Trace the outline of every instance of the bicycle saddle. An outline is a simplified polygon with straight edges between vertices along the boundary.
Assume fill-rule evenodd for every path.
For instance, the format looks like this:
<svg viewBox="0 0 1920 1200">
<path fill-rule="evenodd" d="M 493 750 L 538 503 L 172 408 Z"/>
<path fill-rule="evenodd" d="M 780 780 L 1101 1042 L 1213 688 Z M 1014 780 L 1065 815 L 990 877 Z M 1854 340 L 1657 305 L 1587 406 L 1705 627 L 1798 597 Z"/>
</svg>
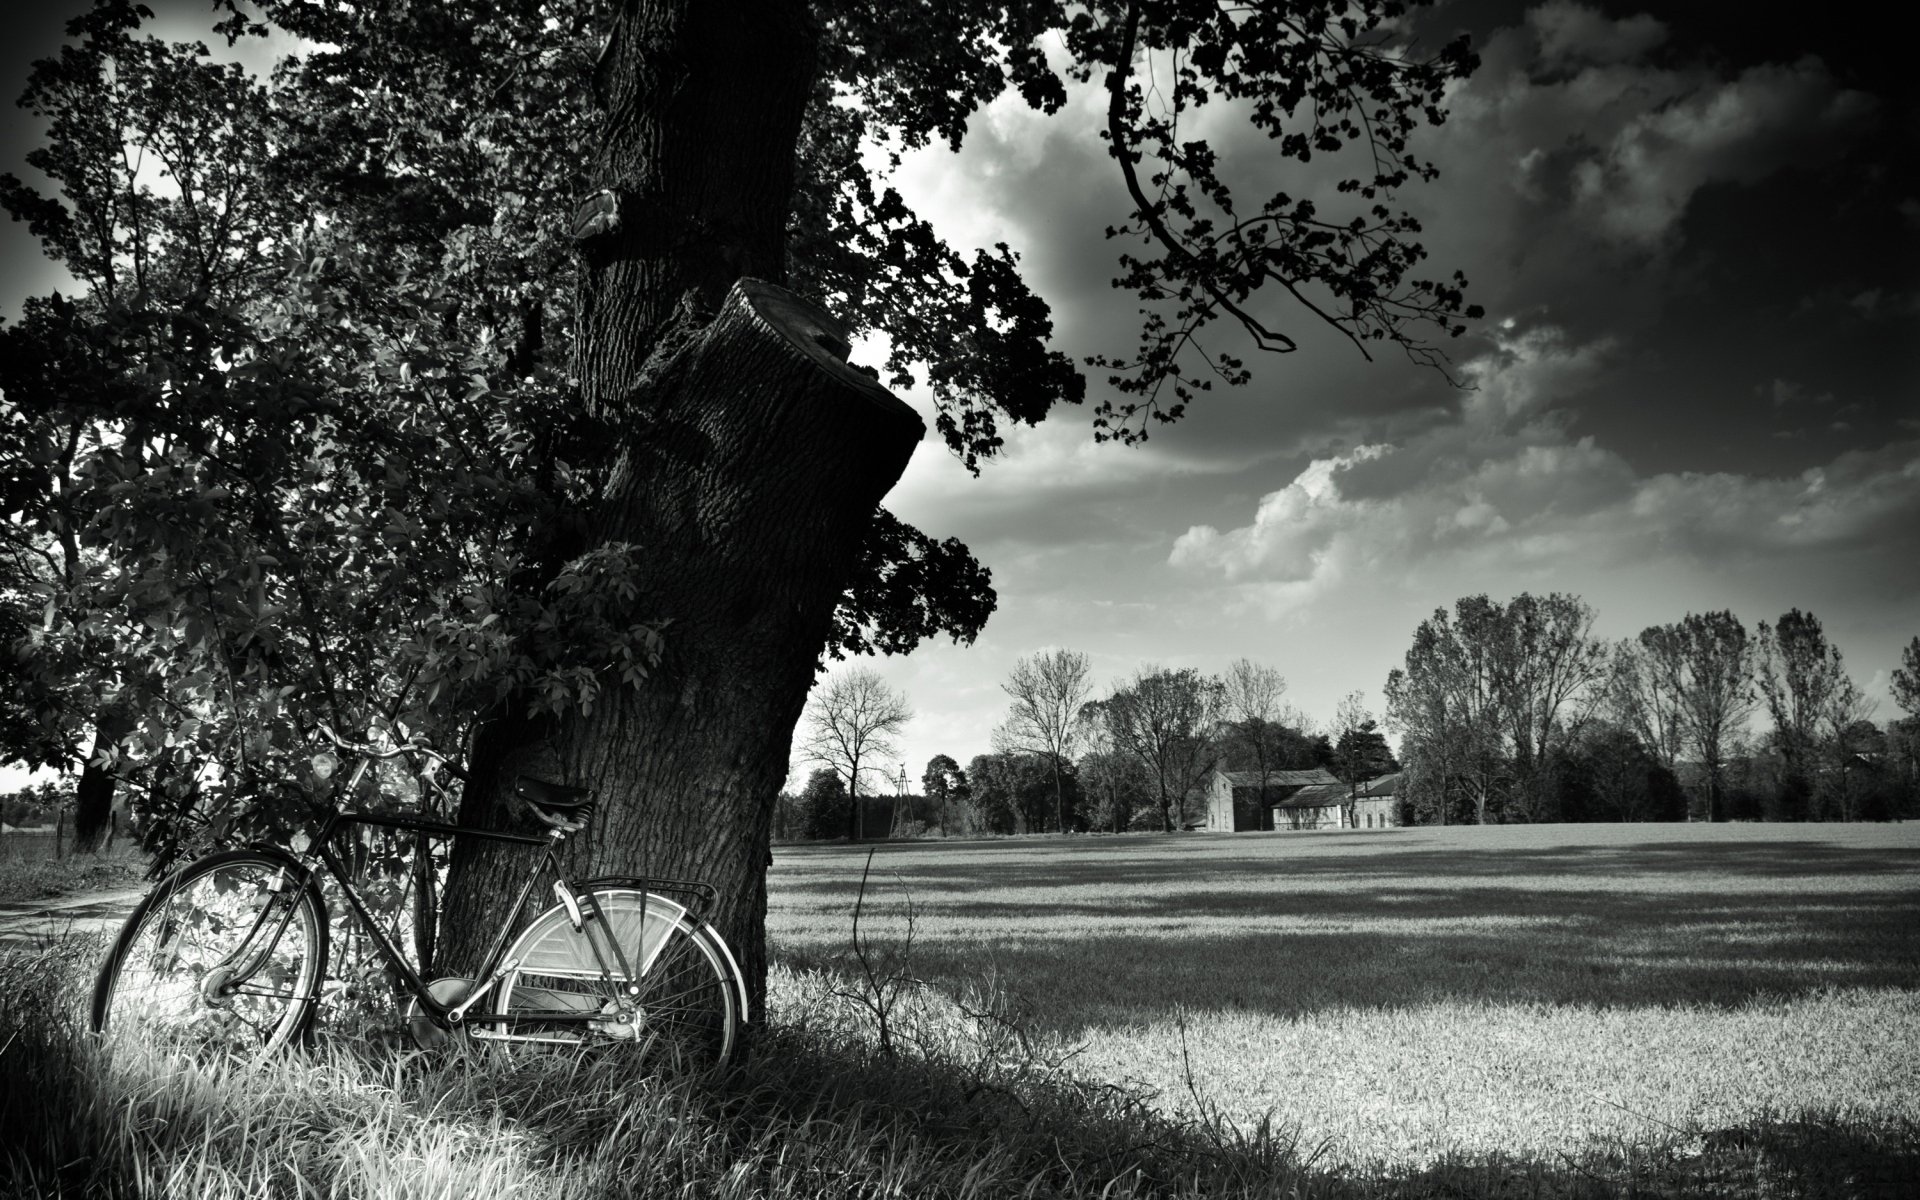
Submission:
<svg viewBox="0 0 1920 1200">
<path fill-rule="evenodd" d="M 516 795 L 538 808 L 558 814 L 577 815 L 593 805 L 592 789 L 559 784 L 519 775 L 516 779 Z"/>
</svg>

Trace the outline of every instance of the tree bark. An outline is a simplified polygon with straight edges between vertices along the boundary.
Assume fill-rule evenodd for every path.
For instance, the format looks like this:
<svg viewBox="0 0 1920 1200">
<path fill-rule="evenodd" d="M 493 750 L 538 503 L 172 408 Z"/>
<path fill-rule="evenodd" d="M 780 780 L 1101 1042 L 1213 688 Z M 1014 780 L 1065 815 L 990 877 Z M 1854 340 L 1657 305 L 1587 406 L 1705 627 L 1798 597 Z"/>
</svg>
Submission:
<svg viewBox="0 0 1920 1200">
<path fill-rule="evenodd" d="M 827 314 L 781 289 L 795 149 L 815 70 L 816 27 L 804 0 L 621 0 L 595 76 L 603 119 L 593 184 L 572 225 L 582 260 L 575 363 L 583 405 L 604 423 L 609 484 L 592 511 L 581 514 L 585 545 L 547 546 L 550 567 L 597 543 L 635 543 L 644 579 L 629 609 L 634 621 L 666 619 L 664 661 L 636 688 L 612 682 L 591 711 L 545 722 L 505 709 L 476 733 L 461 823 L 497 827 L 508 821 L 512 780 L 519 772 L 595 787 L 601 799 L 592 829 L 569 846 L 571 871 L 697 877 L 719 890 L 715 923 L 742 959 L 757 1016 L 764 983 L 765 876 L 773 803 L 785 774 L 791 737 L 868 523 L 925 429 L 913 411 L 870 378 L 846 366 L 847 333 Z M 478 843 L 457 845 L 447 891 L 442 962 L 470 970 L 526 866 L 523 855 Z"/>
<path fill-rule="evenodd" d="M 95 765 L 94 759 L 130 730 L 132 724 L 117 712 L 107 711 L 97 716 L 94 745 L 77 783 L 74 806 L 73 847 L 76 852 L 96 852 L 112 830 L 113 815 L 112 804 L 117 778 L 112 770 Z"/>
<path fill-rule="evenodd" d="M 825 347 L 846 345 L 844 334 L 826 314 L 771 285 L 743 279 L 655 396 L 647 429 L 627 451 L 595 539 L 637 543 L 645 575 L 634 616 L 669 620 L 664 661 L 639 687 L 609 686 L 590 713 L 543 723 L 510 713 L 486 724 L 476 739 L 461 823 L 498 829 L 510 821 L 512 780 L 521 773 L 595 788 L 600 800 L 592 829 L 569 846 L 569 871 L 695 878 L 713 885 L 722 897 L 712 919 L 740 956 L 757 1006 L 764 980 L 765 872 L 774 803 L 834 608 L 880 498 L 902 472 L 925 427 L 909 407 Z M 470 840 L 457 846 L 445 905 L 443 961 L 470 971 L 527 867 L 525 852 Z"/>
</svg>

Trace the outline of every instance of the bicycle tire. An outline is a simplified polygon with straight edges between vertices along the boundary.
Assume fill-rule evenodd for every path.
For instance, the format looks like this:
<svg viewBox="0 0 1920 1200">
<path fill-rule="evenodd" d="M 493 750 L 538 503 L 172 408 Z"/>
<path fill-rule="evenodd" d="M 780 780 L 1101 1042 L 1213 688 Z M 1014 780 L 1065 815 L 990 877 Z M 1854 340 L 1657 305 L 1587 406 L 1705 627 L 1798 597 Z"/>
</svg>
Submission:
<svg viewBox="0 0 1920 1200">
<path fill-rule="evenodd" d="M 637 973 L 639 1021 L 628 1032 L 613 1022 L 599 1028 L 555 1026 L 535 1034 L 515 1034 L 518 1038 L 560 1044 L 631 1038 L 643 1041 L 661 1056 L 697 1066 L 719 1066 L 730 1060 L 739 1046 L 743 995 L 731 956 L 708 928 L 696 923 L 683 905 L 659 895 L 625 887 L 593 891 L 606 926 L 614 931 L 629 968 Z M 583 925 L 577 929 L 567 908 L 559 904 L 542 912 L 511 946 L 503 960 L 516 964 L 489 998 L 487 1018 L 518 1017 L 520 1029 L 543 1013 L 609 1012 L 619 998 L 614 984 L 603 978 L 601 963 L 586 940 L 586 929 L 599 927 L 590 905 L 582 904 Z M 600 952 L 617 971 L 617 963 L 602 939 Z"/>
<path fill-rule="evenodd" d="M 311 1030 L 328 951 L 328 924 L 323 900 L 305 868 L 289 857 L 255 849 L 214 853 L 190 863 L 161 882 L 132 912 L 102 965 L 91 1002 L 91 1029 L 132 1045 L 201 1057 L 225 1055 L 257 1061 L 305 1040 Z"/>
</svg>

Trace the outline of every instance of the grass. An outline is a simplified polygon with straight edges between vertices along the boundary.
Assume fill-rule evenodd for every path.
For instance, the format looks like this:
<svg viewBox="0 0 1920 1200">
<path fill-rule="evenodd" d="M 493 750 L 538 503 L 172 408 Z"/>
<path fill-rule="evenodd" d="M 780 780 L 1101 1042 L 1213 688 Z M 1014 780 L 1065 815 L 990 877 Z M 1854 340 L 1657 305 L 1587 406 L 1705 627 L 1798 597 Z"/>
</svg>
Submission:
<svg viewBox="0 0 1920 1200">
<path fill-rule="evenodd" d="M 91 854 L 75 854 L 68 846 L 65 853 L 55 857 L 56 842 L 53 834 L 10 834 L 0 837 L 0 902 L 21 902 L 49 900 L 107 890 L 142 886 L 150 860 L 131 838 L 122 837 L 114 848 Z"/>
<path fill-rule="evenodd" d="M 1089 839 L 888 847 L 875 860 L 915 882 L 917 943 L 903 965 L 941 982 L 902 989 L 891 1011 L 898 1054 L 885 1055 L 849 994 L 862 984 L 842 950 L 864 849 L 783 850 L 770 888 L 780 964 L 770 977 L 770 1023 L 751 1061 L 729 1076 L 643 1077 L 623 1055 L 402 1054 L 335 1021 L 314 1053 L 252 1071 L 197 1070 L 136 1053 L 112 1056 L 74 1027 L 101 941 L 77 936 L 0 954 L 0 1196 L 986 1197 L 1312 1197 L 1901 1196 L 1920 1192 L 1920 1124 L 1912 1118 L 1913 964 L 1911 830 L 1856 842 L 1852 831 L 1727 832 L 1482 831 L 1379 837 Z M 1897 910 L 1813 960 L 1800 954 L 1816 912 L 1843 930 L 1833 897 Z M 1630 898 L 1665 881 L 1673 919 L 1748 939 L 1725 954 L 1656 933 L 1661 921 Z M 1621 956 L 1581 1000 L 1555 1000 L 1579 951 L 1612 944 Z M 1426 953 L 1422 936 L 1514 948 L 1496 971 Z M 904 933 L 898 890 L 870 890 L 861 927 Z M 1259 964 L 1185 949 L 1194 946 L 1282 951 Z M 1716 880 L 1717 896 L 1686 901 L 1685 880 Z M 1633 835 L 1657 844 L 1688 838 L 1685 849 L 1633 851 Z M 1372 901 L 1399 892 L 1431 893 L 1392 909 Z M 1432 978 L 1395 981 L 1396 957 Z M 1099 952 L 1076 950 L 1097 929 Z"/>
<path fill-rule="evenodd" d="M 875 854 L 874 873 L 893 882 L 866 900 L 863 926 L 899 941 L 909 900 L 917 915 L 912 959 L 920 976 L 948 991 L 989 974 L 1025 1001 L 1041 1027 L 1084 1048 L 1075 1065 L 1086 1076 L 1148 1089 L 1173 1117 L 1214 1113 L 1247 1130 L 1268 1118 L 1292 1129 L 1327 1162 L 1391 1172 L 1467 1155 L 1576 1156 L 1619 1145 L 1679 1156 L 1695 1152 L 1721 1131 L 1805 1116 L 1911 1131 L 1920 1117 L 1920 825 L 1889 826 L 1557 826 L 1335 833 L 886 844 Z M 827 962 L 840 949 L 865 850 L 784 848 L 771 881 L 770 937 L 793 962 Z"/>
</svg>

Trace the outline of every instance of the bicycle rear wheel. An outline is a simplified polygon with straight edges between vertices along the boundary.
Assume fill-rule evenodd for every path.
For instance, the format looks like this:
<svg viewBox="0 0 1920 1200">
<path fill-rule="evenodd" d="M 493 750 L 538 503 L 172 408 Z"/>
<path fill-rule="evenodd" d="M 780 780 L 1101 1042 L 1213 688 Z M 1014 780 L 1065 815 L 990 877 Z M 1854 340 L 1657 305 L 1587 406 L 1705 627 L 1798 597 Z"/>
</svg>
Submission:
<svg viewBox="0 0 1920 1200">
<path fill-rule="evenodd" d="M 609 1040 L 636 1040 L 662 1059 L 698 1066 L 723 1064 L 735 1053 L 742 1016 L 739 984 L 731 957 L 680 903 L 659 895 L 621 887 L 594 891 L 601 917 L 592 916 L 592 906 L 582 905 L 583 924 L 577 929 L 564 905 L 545 910 L 508 950 L 505 960 L 516 964 L 491 997 L 489 1017 L 511 1019 L 498 1029 L 516 1038 L 561 1044 Z M 587 1022 L 541 1024 L 543 1014 L 600 1014 Z M 635 976 L 630 993 L 608 939 L 609 932 L 619 945 L 627 967 Z"/>
<path fill-rule="evenodd" d="M 102 966 L 93 995 L 90 1026 L 125 1047 L 205 1057 L 232 1056 L 258 1060 L 304 1038 L 312 1023 L 327 952 L 327 924 L 320 895 L 293 860 L 254 851 L 227 851 L 202 858 L 162 881 L 133 911 Z"/>
</svg>

